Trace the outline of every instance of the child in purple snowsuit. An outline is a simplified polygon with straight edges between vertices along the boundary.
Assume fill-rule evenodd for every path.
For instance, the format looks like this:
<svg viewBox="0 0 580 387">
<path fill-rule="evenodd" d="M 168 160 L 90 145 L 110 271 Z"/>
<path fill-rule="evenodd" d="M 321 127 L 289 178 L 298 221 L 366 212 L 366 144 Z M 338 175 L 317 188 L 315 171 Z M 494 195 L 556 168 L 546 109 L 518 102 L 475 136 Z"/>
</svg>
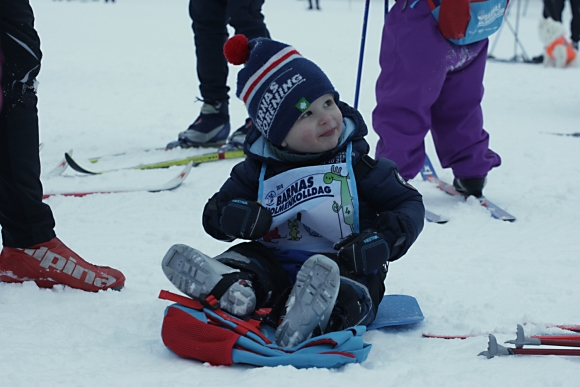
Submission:
<svg viewBox="0 0 580 387">
<path fill-rule="evenodd" d="M 481 105 L 484 89 L 482 84 L 487 54 L 488 38 L 468 45 L 456 45 L 445 38 L 441 33 L 426 0 L 398 0 L 387 16 L 383 31 L 380 59 L 381 71 L 376 86 L 377 105 L 372 116 L 374 129 L 380 137 L 376 151 L 376 157 L 384 157 L 395 161 L 404 179 L 413 179 L 423 167 L 425 156 L 424 137 L 430 129 L 438 156 L 443 168 L 452 168 L 455 177 L 454 184 L 460 193 L 481 197 L 487 172 L 501 163 L 500 157 L 488 147 L 489 135 L 483 128 L 483 117 Z"/>
</svg>

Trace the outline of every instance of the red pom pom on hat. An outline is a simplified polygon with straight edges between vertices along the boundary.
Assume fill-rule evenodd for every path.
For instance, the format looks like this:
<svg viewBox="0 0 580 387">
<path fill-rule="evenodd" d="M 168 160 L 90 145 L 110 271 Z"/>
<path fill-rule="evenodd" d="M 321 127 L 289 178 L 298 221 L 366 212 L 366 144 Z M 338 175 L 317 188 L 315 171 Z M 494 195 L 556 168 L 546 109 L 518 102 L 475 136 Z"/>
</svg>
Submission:
<svg viewBox="0 0 580 387">
<path fill-rule="evenodd" d="M 243 64 L 247 62 L 250 56 L 250 49 L 248 44 L 248 40 L 246 36 L 242 34 L 237 34 L 227 40 L 224 46 L 224 54 L 228 62 L 237 65 Z"/>
</svg>

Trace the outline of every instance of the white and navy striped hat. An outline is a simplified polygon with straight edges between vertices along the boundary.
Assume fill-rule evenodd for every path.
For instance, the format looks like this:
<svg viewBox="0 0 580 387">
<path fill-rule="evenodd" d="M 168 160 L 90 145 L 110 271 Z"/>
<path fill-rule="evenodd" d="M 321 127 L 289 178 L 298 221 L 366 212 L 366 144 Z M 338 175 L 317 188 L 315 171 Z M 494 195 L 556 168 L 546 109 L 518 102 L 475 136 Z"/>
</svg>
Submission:
<svg viewBox="0 0 580 387">
<path fill-rule="evenodd" d="M 293 125 L 314 100 L 325 94 L 334 94 L 337 102 L 339 98 L 338 94 L 328 78 L 318 66 L 309 60 L 301 56 L 295 48 L 286 44 L 266 38 L 259 38 L 248 41 L 244 35 L 235 35 L 227 41 L 224 47 L 224 53 L 229 62 L 233 64 L 246 64 L 238 74 L 236 94 L 245 104 L 250 117 L 262 135 L 275 145 L 280 146 Z"/>
</svg>

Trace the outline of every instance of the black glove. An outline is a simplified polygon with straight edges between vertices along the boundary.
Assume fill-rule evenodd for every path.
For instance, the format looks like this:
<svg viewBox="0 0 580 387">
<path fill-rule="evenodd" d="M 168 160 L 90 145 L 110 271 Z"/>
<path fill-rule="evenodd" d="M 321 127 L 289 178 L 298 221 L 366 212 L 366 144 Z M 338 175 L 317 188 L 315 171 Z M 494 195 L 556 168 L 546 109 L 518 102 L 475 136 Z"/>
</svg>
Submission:
<svg viewBox="0 0 580 387">
<path fill-rule="evenodd" d="M 345 269 L 353 273 L 368 275 L 376 270 L 382 269 L 389 258 L 391 249 L 387 242 L 381 233 L 373 229 L 369 229 L 359 233 L 353 233 L 334 244 L 333 248 L 338 251 L 338 259 Z"/>
<path fill-rule="evenodd" d="M 220 225 L 223 232 L 230 237 L 252 240 L 258 239 L 264 236 L 270 229 L 272 221 L 272 213 L 264 207 L 258 202 L 241 199 L 233 199 L 223 208 L 220 220 Z"/>
</svg>

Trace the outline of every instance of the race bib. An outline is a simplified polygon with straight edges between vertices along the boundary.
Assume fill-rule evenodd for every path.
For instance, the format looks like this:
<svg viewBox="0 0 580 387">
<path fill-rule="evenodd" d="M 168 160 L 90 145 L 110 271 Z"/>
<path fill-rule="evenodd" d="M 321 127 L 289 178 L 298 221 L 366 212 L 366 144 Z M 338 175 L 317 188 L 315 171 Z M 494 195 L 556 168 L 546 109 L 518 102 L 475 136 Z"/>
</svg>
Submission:
<svg viewBox="0 0 580 387">
<path fill-rule="evenodd" d="M 340 239 L 354 232 L 359 232 L 358 203 L 355 180 L 351 162 L 351 146 L 350 143 L 345 154 L 349 155 L 344 162 L 296 168 L 274 176 L 268 179 L 264 179 L 267 166 L 263 165 L 260 180 L 259 199 L 262 205 L 272 212 L 273 218 L 271 229 L 263 238 L 262 242 L 269 247 L 317 252 L 337 252 L 331 247 Z"/>
</svg>

